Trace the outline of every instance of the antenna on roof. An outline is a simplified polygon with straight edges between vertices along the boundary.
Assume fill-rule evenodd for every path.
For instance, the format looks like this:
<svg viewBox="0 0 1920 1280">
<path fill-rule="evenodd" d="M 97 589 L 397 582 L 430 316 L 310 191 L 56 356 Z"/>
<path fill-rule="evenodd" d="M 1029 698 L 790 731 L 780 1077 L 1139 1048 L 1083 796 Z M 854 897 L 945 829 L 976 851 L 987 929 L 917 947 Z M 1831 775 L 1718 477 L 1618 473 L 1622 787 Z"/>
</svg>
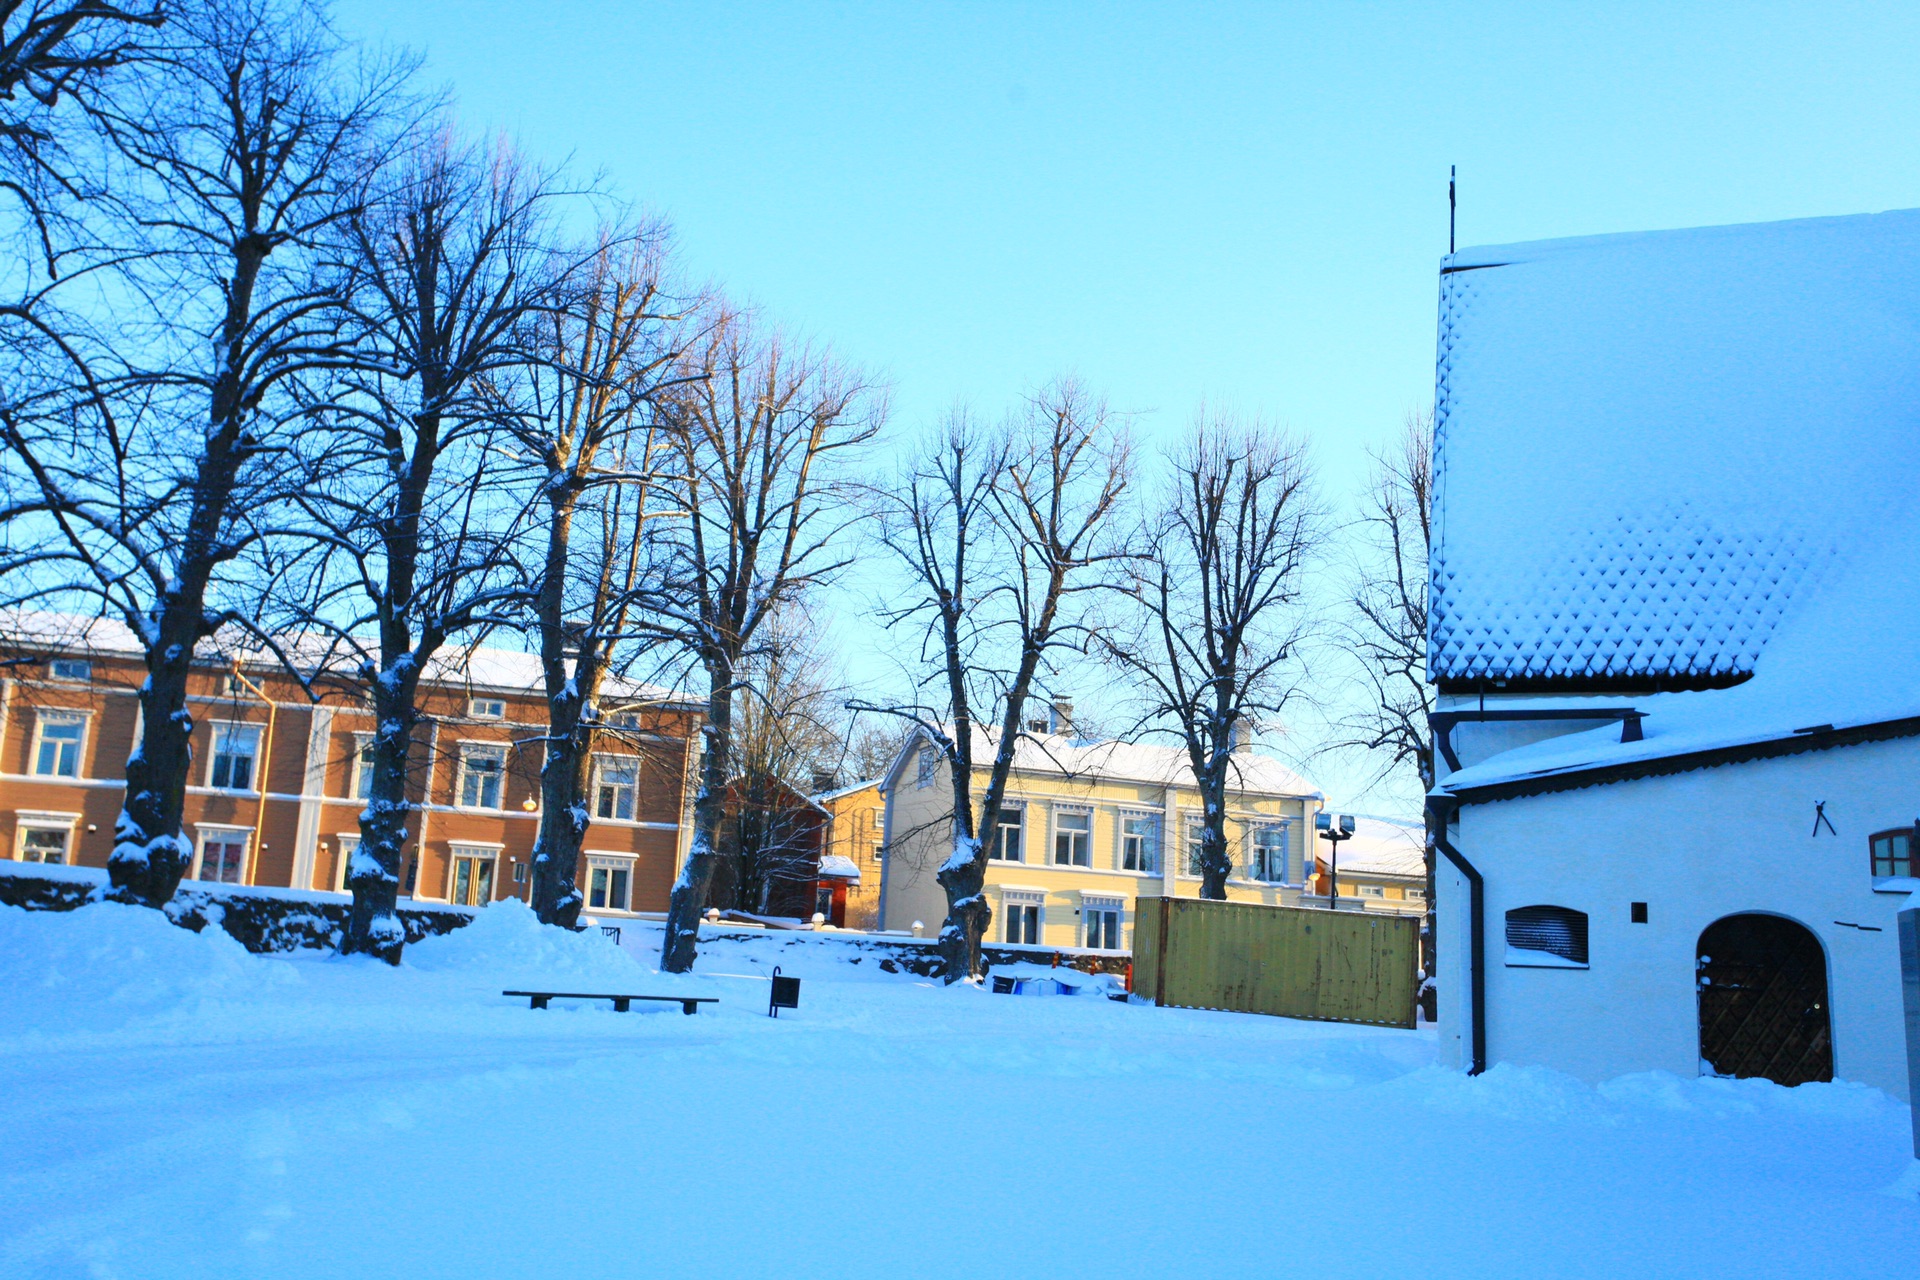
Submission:
<svg viewBox="0 0 1920 1280">
<path fill-rule="evenodd" d="M 1455 252 L 1455 227 L 1457 203 L 1456 194 L 1456 186 L 1457 166 L 1450 165 L 1449 188 L 1449 256 Z"/>
</svg>

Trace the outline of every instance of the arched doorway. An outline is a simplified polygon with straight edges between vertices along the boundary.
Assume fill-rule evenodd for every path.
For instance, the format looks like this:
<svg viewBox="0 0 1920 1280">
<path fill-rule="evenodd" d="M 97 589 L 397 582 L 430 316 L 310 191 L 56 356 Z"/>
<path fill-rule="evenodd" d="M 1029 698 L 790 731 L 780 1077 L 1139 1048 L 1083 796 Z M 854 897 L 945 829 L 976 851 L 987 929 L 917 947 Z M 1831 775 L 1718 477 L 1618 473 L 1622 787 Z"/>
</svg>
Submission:
<svg viewBox="0 0 1920 1280">
<path fill-rule="evenodd" d="M 1833 1079 L 1826 959 L 1821 943 L 1809 929 L 1782 917 L 1761 914 L 1741 914 L 1720 919 L 1700 934 L 1697 956 L 1700 1053 L 1704 1067 L 1717 1075 L 1766 1078 L 1786 1086 Z"/>
</svg>

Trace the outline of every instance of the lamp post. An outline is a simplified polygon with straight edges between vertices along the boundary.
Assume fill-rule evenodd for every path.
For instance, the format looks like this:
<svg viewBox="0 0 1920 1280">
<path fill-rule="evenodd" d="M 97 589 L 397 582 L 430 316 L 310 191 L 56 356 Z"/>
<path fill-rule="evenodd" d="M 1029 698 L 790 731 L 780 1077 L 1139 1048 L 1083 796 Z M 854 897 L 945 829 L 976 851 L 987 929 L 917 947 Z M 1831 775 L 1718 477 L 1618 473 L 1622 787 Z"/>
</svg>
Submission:
<svg viewBox="0 0 1920 1280">
<path fill-rule="evenodd" d="M 1337 858 L 1339 842 L 1350 838 L 1355 834 L 1356 820 L 1352 814 L 1335 815 L 1323 810 L 1316 815 L 1315 824 L 1320 837 L 1330 843 L 1329 908 L 1337 911 L 1338 892 L 1337 881 Z"/>
</svg>

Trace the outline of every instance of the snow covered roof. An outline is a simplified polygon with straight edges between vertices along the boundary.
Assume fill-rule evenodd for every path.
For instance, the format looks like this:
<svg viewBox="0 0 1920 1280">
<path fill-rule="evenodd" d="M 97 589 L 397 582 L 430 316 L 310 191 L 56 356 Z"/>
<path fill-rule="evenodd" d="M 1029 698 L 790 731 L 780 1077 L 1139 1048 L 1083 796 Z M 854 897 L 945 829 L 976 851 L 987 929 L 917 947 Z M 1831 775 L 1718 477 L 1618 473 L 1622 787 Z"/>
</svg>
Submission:
<svg viewBox="0 0 1920 1280">
<path fill-rule="evenodd" d="M 1424 828 L 1418 823 L 1364 816 L 1357 818 L 1355 835 L 1339 844 L 1339 868 L 1341 875 L 1424 878 Z M 1326 842 L 1313 837 L 1316 855 L 1324 860 L 1327 852 Z"/>
<path fill-rule="evenodd" d="M 811 799 L 817 804 L 823 804 L 855 794 L 868 789 L 880 786 L 884 779 L 875 777 L 829 791 L 815 794 Z"/>
<path fill-rule="evenodd" d="M 1051 774 L 1087 781 L 1137 782 L 1155 786 L 1194 787 L 1193 773 L 1184 748 L 1106 740 L 1071 739 L 1060 735 L 1035 732 L 1022 734 L 1014 749 L 1014 773 Z M 1322 794 L 1313 784 L 1275 758 L 1255 751 L 1235 752 L 1227 781 L 1230 790 L 1263 795 L 1319 798 Z M 975 726 L 972 758 L 978 768 L 990 767 L 998 734 Z M 916 753 L 924 730 L 909 738 L 888 776 L 890 782 Z"/>
<path fill-rule="evenodd" d="M 1464 250 L 1445 261 L 1441 283 L 1429 673 L 1443 683 L 1494 680 L 1553 683 L 1633 678 L 1694 685 L 1725 684 L 1768 666 L 1765 658 L 1806 615 L 1839 607 L 1834 584 L 1904 527 L 1920 450 L 1920 210 L 1875 215 L 1566 240 Z M 1907 612 L 1876 624 L 1910 631 L 1920 616 Z"/>
<path fill-rule="evenodd" d="M 0 643 L 103 656 L 142 657 L 143 650 L 137 636 L 119 619 L 48 611 L 11 610 L 0 613 Z M 443 648 L 428 668 L 427 678 L 430 683 L 452 684 L 490 692 L 527 693 L 541 691 L 544 679 L 537 654 L 494 647 L 466 648 L 454 644 Z M 248 635 L 221 633 L 196 658 L 205 663 L 225 662 L 236 656 L 249 670 L 277 667 L 277 660 Z M 699 700 L 666 688 L 610 675 L 602 691 L 607 699 L 662 704 L 697 704 Z M 327 643 L 316 635 L 289 637 L 284 643 L 296 659 L 320 662 Z"/>
<path fill-rule="evenodd" d="M 825 854 L 820 857 L 818 875 L 824 879 L 838 879 L 858 883 L 862 876 L 856 863 L 846 856 L 837 854 Z"/>
</svg>

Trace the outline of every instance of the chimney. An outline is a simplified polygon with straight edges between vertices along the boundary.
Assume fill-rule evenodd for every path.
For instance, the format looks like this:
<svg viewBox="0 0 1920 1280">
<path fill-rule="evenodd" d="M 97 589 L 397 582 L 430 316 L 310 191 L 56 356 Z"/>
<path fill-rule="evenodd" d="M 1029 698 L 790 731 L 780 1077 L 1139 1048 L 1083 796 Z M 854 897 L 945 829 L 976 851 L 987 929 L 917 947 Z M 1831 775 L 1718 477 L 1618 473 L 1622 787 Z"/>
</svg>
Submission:
<svg viewBox="0 0 1920 1280">
<path fill-rule="evenodd" d="M 1254 748 L 1255 733 L 1252 721 L 1244 717 L 1236 720 L 1231 731 L 1232 748 L 1236 753 L 1249 752 Z"/>
<path fill-rule="evenodd" d="M 1071 699 L 1057 697 L 1052 701 L 1049 731 L 1057 735 L 1071 737 L 1073 733 L 1073 703 Z"/>
<path fill-rule="evenodd" d="M 817 794 L 834 790 L 838 784 L 838 775 L 834 771 L 816 768 L 812 772 L 812 791 Z"/>
</svg>

